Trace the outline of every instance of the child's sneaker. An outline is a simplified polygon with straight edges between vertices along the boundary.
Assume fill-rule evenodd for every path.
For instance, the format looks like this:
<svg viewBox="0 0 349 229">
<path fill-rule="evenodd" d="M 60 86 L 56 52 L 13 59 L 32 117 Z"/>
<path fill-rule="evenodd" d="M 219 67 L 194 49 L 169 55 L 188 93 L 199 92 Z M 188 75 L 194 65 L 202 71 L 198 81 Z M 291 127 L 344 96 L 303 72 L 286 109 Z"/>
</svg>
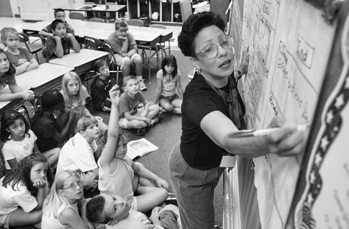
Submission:
<svg viewBox="0 0 349 229">
<path fill-rule="evenodd" d="M 168 204 L 172 204 L 176 206 L 178 206 L 177 197 L 176 199 L 175 193 L 170 193 L 169 191 L 167 199 L 165 201 L 166 206 Z"/>
<path fill-rule="evenodd" d="M 151 120 L 150 125 L 151 126 L 153 126 L 161 121 L 162 120 L 158 117 L 155 117 Z"/>
<path fill-rule="evenodd" d="M 147 88 L 144 82 L 144 79 L 142 79 L 137 82 L 139 82 L 139 86 L 141 91 L 146 91 L 147 89 Z"/>
</svg>

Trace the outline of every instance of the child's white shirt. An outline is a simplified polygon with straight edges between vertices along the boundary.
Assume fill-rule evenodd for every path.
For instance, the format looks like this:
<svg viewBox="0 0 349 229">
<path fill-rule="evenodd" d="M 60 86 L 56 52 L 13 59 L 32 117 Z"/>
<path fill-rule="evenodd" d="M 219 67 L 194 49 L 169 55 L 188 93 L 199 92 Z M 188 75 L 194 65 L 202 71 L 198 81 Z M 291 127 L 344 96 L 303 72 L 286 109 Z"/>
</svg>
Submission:
<svg viewBox="0 0 349 229">
<path fill-rule="evenodd" d="M 8 187 L 4 187 L 3 184 L 4 177 L 0 179 L 0 227 L 3 223 L 3 222 L 8 214 L 14 211 L 19 207 L 20 207 L 27 213 L 32 211 L 38 204 L 38 203 L 35 197 L 31 195 L 31 194 L 27 189 L 25 185 L 21 182 L 17 184 L 13 190 L 12 185 L 11 187 L 12 182 L 11 182 L 6 186 Z"/>
<path fill-rule="evenodd" d="M 63 170 L 74 170 L 72 171 L 80 170 L 81 172 L 85 172 L 93 170 L 98 168 L 97 164 L 94 157 L 94 153 L 97 149 L 97 145 L 95 139 L 90 145 L 86 140 L 80 133 L 76 133 L 74 137 L 73 137 L 67 142 L 65 144 L 61 150 L 58 161 L 56 174 Z"/>
<path fill-rule="evenodd" d="M 17 163 L 25 157 L 32 154 L 37 137 L 32 130 L 29 130 L 22 141 L 16 141 L 12 140 L 12 139 L 5 142 L 2 150 L 6 163 L 6 167 L 7 169 L 11 169 L 11 168 L 7 161 L 9 160 L 16 159 Z"/>
</svg>

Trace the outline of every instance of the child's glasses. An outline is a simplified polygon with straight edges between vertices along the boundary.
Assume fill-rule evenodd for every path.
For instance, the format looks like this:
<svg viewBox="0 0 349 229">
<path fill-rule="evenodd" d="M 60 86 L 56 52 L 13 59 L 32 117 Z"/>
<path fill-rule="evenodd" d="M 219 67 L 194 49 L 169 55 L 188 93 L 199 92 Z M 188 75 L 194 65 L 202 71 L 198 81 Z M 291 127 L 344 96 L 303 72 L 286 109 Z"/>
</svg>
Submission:
<svg viewBox="0 0 349 229">
<path fill-rule="evenodd" d="M 82 187 L 82 183 L 83 182 L 79 181 L 75 183 L 71 183 L 68 187 L 64 187 L 63 189 L 67 189 L 76 190 L 77 188 L 81 188 Z"/>
</svg>

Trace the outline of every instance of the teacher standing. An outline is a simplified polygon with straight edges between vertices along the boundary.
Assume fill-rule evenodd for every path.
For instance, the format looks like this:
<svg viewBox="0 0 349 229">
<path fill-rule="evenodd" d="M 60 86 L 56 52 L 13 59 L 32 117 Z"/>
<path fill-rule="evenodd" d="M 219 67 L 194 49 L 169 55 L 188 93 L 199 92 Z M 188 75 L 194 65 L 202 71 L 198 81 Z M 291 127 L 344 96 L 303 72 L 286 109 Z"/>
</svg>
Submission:
<svg viewBox="0 0 349 229">
<path fill-rule="evenodd" d="M 274 118 L 269 127 L 278 127 L 280 129 L 267 136 L 235 139 L 227 137 L 230 133 L 238 131 L 246 125 L 243 120 L 244 106 L 236 87 L 236 78 L 243 73 L 247 73 L 247 66 L 243 63 L 238 71 L 234 72 L 233 39 L 224 33 L 225 25 L 221 17 L 210 12 L 202 12 L 190 16 L 183 24 L 181 33 L 178 38 L 178 45 L 184 55 L 191 57 L 191 62 L 197 71 L 185 90 L 182 107 L 182 133 L 181 140 L 172 150 L 169 161 L 170 175 L 174 190 L 176 194 L 179 206 L 182 225 L 182 229 L 213 229 L 215 223 L 213 202 L 214 190 L 224 169 L 219 167 L 224 153 L 228 154 L 251 158 L 258 157 L 272 153 L 282 156 L 288 156 L 302 152 L 304 133 L 297 130 L 295 125 L 287 123 L 282 118 Z"/>
</svg>

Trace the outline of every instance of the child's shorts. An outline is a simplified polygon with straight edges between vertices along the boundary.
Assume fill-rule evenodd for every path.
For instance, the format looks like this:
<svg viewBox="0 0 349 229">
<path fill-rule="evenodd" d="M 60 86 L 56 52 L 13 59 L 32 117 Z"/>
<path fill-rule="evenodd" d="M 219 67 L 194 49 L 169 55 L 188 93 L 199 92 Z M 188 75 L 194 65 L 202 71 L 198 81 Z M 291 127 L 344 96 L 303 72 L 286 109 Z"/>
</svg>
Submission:
<svg viewBox="0 0 349 229">
<path fill-rule="evenodd" d="M 163 99 L 165 99 L 169 101 L 170 102 L 171 102 L 175 99 L 179 98 L 178 94 L 175 93 L 174 95 L 170 96 L 162 96 L 161 95 L 160 100 Z"/>
<path fill-rule="evenodd" d="M 119 65 L 122 70 L 125 60 L 128 57 L 124 57 L 118 54 L 115 54 L 115 56 L 114 54 L 118 67 Z M 131 63 L 132 64 L 134 64 L 134 61 L 135 57 L 139 56 L 141 58 L 139 54 L 136 53 L 134 54 L 130 57 Z"/>
<path fill-rule="evenodd" d="M 119 127 L 120 127 L 124 129 L 128 129 L 127 125 L 129 121 L 125 118 L 120 118 L 119 123 Z M 140 107 L 136 110 L 138 111 L 134 111 L 137 112 L 131 115 L 138 117 L 141 117 L 141 112 L 142 114 L 144 110 L 144 106 L 142 107 Z"/>
</svg>

